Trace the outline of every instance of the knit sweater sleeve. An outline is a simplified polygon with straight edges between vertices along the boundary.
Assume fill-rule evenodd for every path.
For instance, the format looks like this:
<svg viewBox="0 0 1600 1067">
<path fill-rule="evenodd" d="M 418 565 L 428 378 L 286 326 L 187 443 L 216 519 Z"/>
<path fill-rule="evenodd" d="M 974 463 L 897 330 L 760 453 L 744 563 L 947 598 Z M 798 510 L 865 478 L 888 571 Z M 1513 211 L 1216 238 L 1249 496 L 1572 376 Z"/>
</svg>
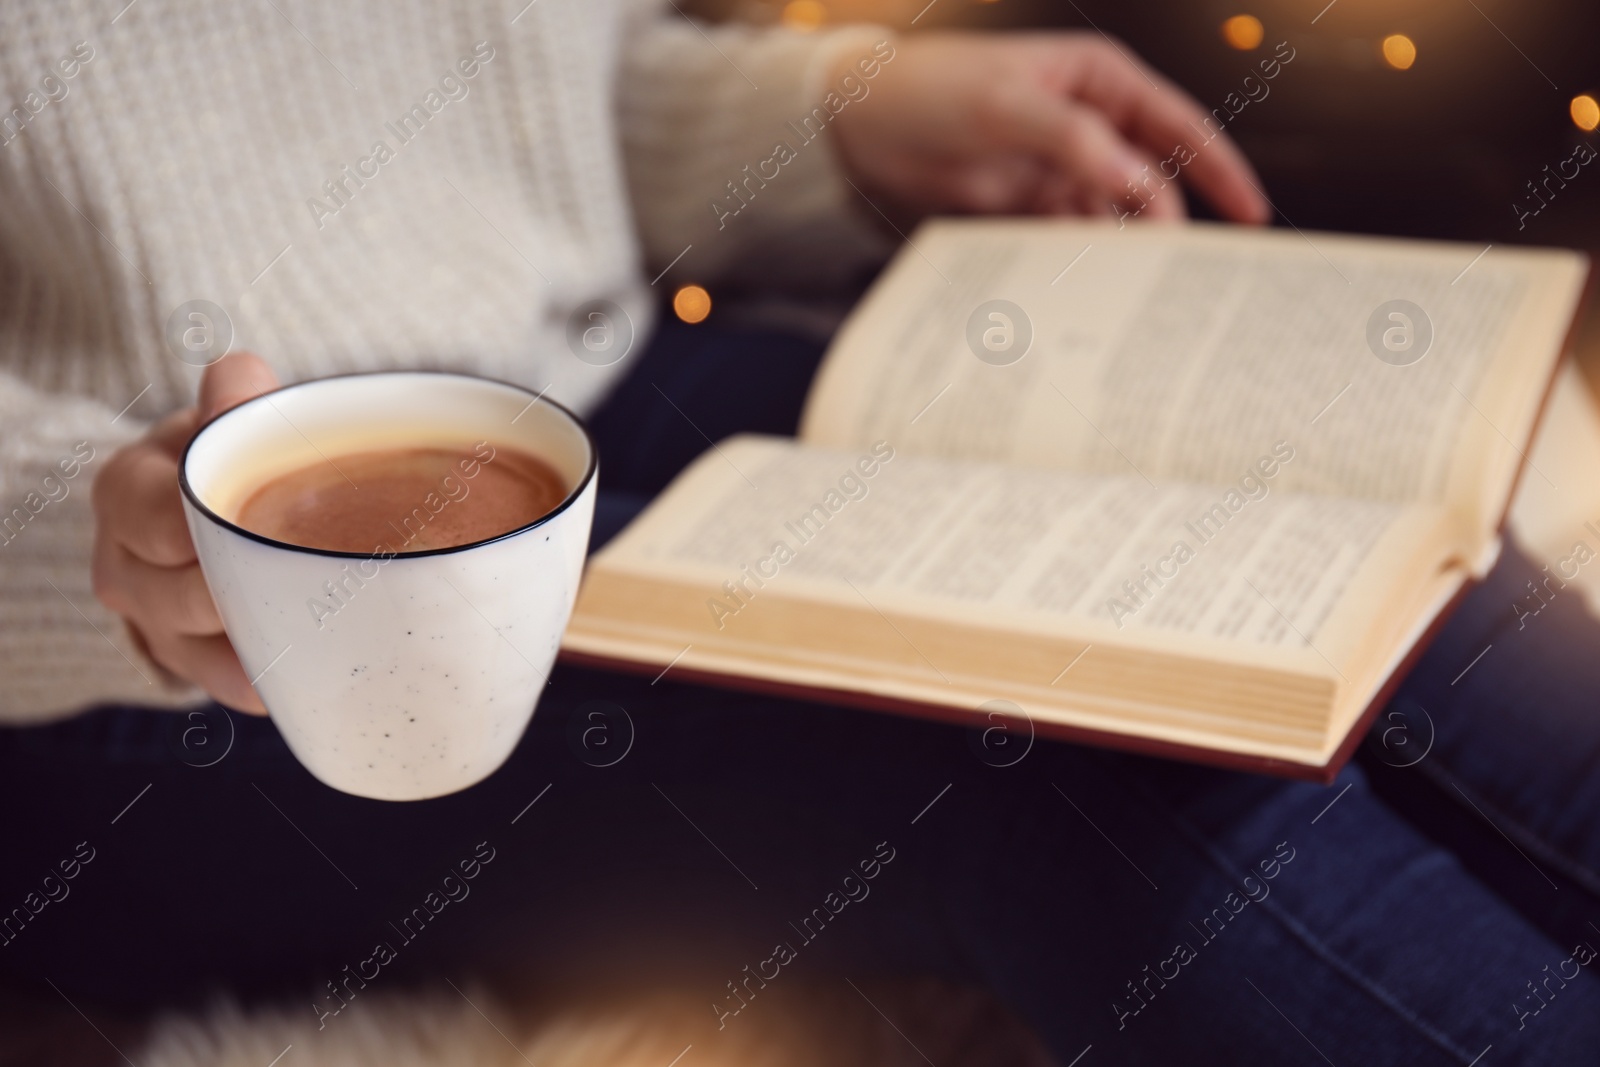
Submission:
<svg viewBox="0 0 1600 1067">
<path fill-rule="evenodd" d="M 0 722 L 19 723 L 59 717 L 98 702 L 169 703 L 187 691 L 174 689 L 131 640 L 121 620 L 96 602 L 91 586 L 91 551 L 94 530 L 90 486 L 113 452 L 146 429 L 132 417 L 91 399 L 46 393 L 0 371 L 0 599 Z"/>
<path fill-rule="evenodd" d="M 651 277 L 677 260 L 673 276 L 712 282 L 736 269 L 742 278 L 843 276 L 852 266 L 884 250 L 874 211 L 846 179 L 840 167 L 829 126 L 834 115 L 870 96 L 871 77 L 893 53 L 892 32 L 877 26 L 855 25 L 806 34 L 781 29 L 702 25 L 657 0 L 636 0 L 619 67 L 618 109 L 629 188 Z"/>
</svg>

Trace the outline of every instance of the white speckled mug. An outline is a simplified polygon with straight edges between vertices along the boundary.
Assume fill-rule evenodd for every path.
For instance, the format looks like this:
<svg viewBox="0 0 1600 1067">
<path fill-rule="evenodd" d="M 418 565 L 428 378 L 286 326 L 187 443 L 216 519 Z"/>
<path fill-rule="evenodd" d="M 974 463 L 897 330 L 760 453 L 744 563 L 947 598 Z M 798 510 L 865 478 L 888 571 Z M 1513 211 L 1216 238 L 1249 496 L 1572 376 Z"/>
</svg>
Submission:
<svg viewBox="0 0 1600 1067">
<path fill-rule="evenodd" d="M 460 375 L 428 372 L 387 372 L 333 377 L 296 384 L 246 402 L 206 424 L 189 443 L 179 467 L 185 514 L 205 577 L 244 668 L 295 755 L 320 781 L 350 794 L 392 800 L 431 798 L 461 790 L 487 777 L 507 759 L 531 718 L 574 604 L 595 505 L 598 457 L 590 435 L 572 413 L 517 386 Z M 340 454 L 382 448 L 463 447 L 482 441 L 519 449 L 545 460 L 565 481 L 568 493 L 554 510 L 531 524 L 493 538 L 451 548 L 364 554 L 304 548 L 251 533 L 232 522 L 248 493 L 276 476 Z"/>
</svg>

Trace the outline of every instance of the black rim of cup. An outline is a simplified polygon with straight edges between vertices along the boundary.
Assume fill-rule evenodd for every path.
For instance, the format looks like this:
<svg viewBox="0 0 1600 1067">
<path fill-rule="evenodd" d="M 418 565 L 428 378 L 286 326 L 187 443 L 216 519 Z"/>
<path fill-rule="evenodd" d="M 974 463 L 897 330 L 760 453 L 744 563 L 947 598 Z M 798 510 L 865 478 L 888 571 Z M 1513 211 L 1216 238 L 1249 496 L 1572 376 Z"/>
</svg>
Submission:
<svg viewBox="0 0 1600 1067">
<path fill-rule="evenodd" d="M 534 401 L 548 404 L 566 416 L 581 434 L 587 446 L 589 464 L 575 486 L 556 507 L 532 522 L 494 536 L 460 545 L 394 553 L 392 559 L 411 559 L 463 552 L 520 535 L 547 524 L 562 514 L 578 499 L 594 480 L 598 469 L 598 450 L 595 440 L 584 422 L 566 406 L 517 384 L 491 378 L 454 372 L 418 369 L 354 372 L 327 376 L 287 385 L 252 398 L 213 417 L 198 428 L 184 448 L 179 460 L 179 487 L 184 496 L 195 509 L 213 523 L 241 536 L 270 547 L 330 558 L 371 559 L 383 556 L 382 552 L 354 552 L 320 549 L 269 538 L 223 518 L 201 500 L 190 484 L 187 474 L 189 452 L 212 425 L 249 406 L 264 402 L 268 398 L 333 380 L 406 374 L 425 374 L 505 387 L 527 395 Z"/>
</svg>

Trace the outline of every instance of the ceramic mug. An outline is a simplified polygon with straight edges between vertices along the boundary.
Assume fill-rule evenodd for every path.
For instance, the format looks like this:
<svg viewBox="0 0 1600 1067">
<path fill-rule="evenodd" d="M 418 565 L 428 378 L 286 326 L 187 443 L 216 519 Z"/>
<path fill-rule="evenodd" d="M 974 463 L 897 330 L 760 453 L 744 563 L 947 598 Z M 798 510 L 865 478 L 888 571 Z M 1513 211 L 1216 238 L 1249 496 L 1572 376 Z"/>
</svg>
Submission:
<svg viewBox="0 0 1600 1067">
<path fill-rule="evenodd" d="M 551 669 L 575 600 L 595 505 L 598 454 L 588 432 L 571 412 L 518 386 L 447 372 L 383 372 L 332 377 L 295 384 L 247 401 L 206 423 L 189 442 L 179 465 L 185 515 L 206 582 L 244 669 L 295 756 L 322 782 L 350 794 L 388 800 L 423 799 L 459 791 L 485 778 L 504 762 L 525 730 Z M 469 456 L 406 516 L 396 516 L 396 540 L 366 553 L 327 551 L 280 542 L 242 528 L 233 521 L 249 493 L 280 474 L 360 450 L 446 446 Z M 492 538 L 455 547 L 406 552 L 407 534 L 465 494 L 495 445 L 515 448 L 542 459 L 564 479 L 568 494 L 538 521 Z"/>
</svg>

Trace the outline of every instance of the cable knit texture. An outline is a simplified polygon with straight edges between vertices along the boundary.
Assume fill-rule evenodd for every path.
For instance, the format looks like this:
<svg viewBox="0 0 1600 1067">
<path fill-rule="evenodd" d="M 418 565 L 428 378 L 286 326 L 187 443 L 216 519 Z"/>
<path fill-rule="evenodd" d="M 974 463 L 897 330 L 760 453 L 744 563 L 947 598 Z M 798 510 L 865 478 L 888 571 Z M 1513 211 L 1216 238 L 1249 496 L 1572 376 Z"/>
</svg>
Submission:
<svg viewBox="0 0 1600 1067">
<path fill-rule="evenodd" d="M 0 718 L 30 722 L 106 701 L 170 703 L 196 694 L 171 690 L 90 590 L 90 482 L 109 456 L 164 414 L 192 403 L 201 370 L 174 356 L 163 337 L 169 317 L 187 300 L 206 299 L 226 309 L 238 348 L 262 353 L 285 382 L 340 372 L 401 367 L 445 367 L 516 381 L 586 411 L 629 364 L 597 369 L 567 351 L 566 321 L 582 302 L 601 297 L 622 305 L 641 335 L 649 328 L 655 276 L 708 279 L 762 256 L 817 256 L 819 236 L 858 230 L 860 211 L 824 140 L 807 146 L 737 222 L 719 229 L 711 204 L 745 165 L 769 157 L 786 124 L 821 102 L 828 73 L 886 36 L 867 26 L 810 35 L 693 24 L 671 7 L 641 0 L 457 0 L 453 2 L 221 4 L 179 0 L 12 4 L 0 51 L 0 441 Z"/>
</svg>

